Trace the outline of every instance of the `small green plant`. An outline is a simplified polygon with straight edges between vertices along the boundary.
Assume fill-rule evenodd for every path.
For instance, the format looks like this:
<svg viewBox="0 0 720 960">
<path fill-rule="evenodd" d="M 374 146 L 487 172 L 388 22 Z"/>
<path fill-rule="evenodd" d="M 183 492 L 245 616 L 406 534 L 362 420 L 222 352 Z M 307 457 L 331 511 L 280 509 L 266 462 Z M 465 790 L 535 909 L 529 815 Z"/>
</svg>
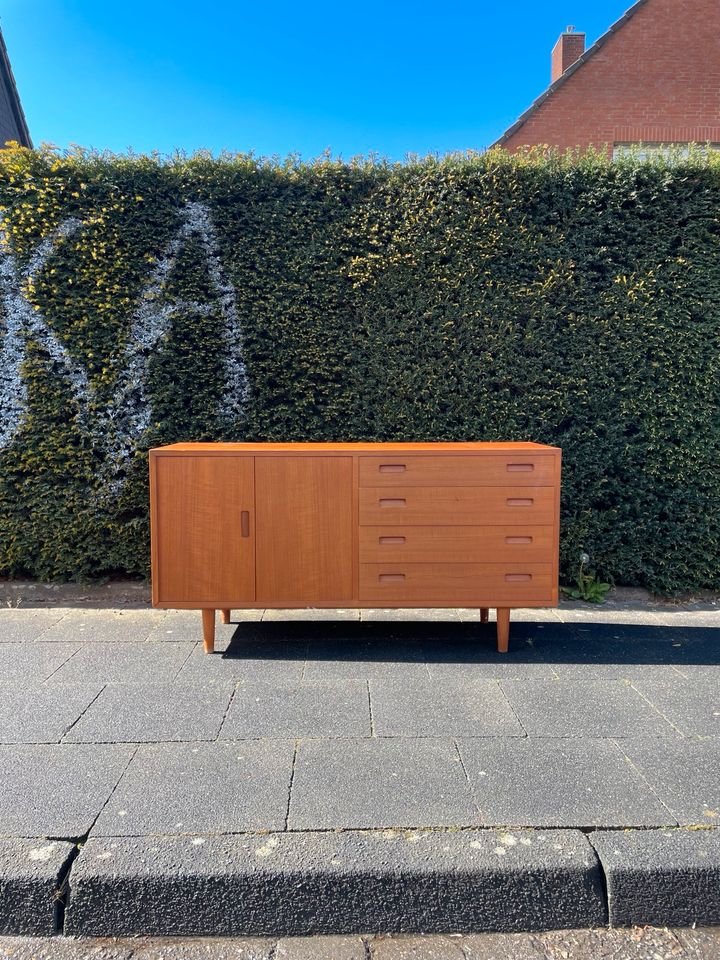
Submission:
<svg viewBox="0 0 720 960">
<path fill-rule="evenodd" d="M 609 590 L 611 589 L 611 585 L 597 580 L 595 571 L 585 569 L 590 560 L 588 553 L 581 553 L 577 575 L 575 580 L 576 586 L 560 588 L 568 598 L 575 600 L 582 600 L 594 603 L 603 603 Z"/>
</svg>

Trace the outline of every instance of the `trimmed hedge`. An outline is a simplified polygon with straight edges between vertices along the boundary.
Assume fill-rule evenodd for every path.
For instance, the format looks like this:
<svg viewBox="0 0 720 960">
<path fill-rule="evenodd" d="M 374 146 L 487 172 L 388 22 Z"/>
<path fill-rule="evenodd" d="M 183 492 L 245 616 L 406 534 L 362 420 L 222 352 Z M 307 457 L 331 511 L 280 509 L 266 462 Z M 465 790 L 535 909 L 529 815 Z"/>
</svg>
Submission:
<svg viewBox="0 0 720 960">
<path fill-rule="evenodd" d="M 601 157 L 508 156 L 501 152 L 404 164 L 273 161 L 203 155 L 174 159 L 18 150 L 0 155 L 0 201 L 6 229 L 0 265 L 0 571 L 7 576 L 71 579 L 148 572 L 147 448 L 179 440 L 460 440 L 531 439 L 561 445 L 564 455 L 562 566 L 568 577 L 585 549 L 603 577 L 668 594 L 720 586 L 720 166 L 713 160 L 611 163 Z"/>
</svg>

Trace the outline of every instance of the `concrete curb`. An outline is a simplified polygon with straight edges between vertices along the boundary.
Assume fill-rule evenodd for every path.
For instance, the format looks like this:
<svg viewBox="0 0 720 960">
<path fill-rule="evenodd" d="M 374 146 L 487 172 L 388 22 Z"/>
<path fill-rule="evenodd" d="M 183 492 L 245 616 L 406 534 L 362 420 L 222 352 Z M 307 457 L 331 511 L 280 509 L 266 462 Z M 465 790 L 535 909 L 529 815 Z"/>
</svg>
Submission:
<svg viewBox="0 0 720 960">
<path fill-rule="evenodd" d="M 439 832 L 404 831 L 279 833 L 255 835 L 89 839 L 73 866 L 64 932 L 78 936 L 143 935 L 286 936 L 371 932 L 411 932 L 521 931 L 598 926 L 608 922 L 599 862 L 587 838 L 580 831 L 485 830 Z"/>
<path fill-rule="evenodd" d="M 56 932 L 60 905 L 60 893 L 66 868 L 75 847 L 72 843 L 42 839 L 20 839 L 0 838 L 0 933 L 6 935 L 51 935 Z"/>
<path fill-rule="evenodd" d="M 616 926 L 645 925 L 680 926 L 720 924 L 720 831 L 713 829 L 681 829 L 598 831 L 590 835 L 590 841 L 598 854 L 606 877 L 610 924 Z"/>
</svg>

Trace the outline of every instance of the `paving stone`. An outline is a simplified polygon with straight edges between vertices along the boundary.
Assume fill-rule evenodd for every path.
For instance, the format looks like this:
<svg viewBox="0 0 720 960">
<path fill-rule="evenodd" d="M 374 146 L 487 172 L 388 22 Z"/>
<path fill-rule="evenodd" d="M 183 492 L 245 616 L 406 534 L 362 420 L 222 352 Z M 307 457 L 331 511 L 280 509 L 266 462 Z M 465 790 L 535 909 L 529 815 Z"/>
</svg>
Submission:
<svg viewBox="0 0 720 960">
<path fill-rule="evenodd" d="M 0 743 L 58 743 L 69 728 L 73 725 L 102 690 L 103 685 L 99 683 L 48 683 L 17 683 L 0 685 Z"/>
<path fill-rule="evenodd" d="M 543 935 L 523 934 L 503 934 L 483 933 L 463 935 L 459 941 L 466 960 L 550 960 L 538 945 L 538 938 Z M 596 955 L 588 956 L 587 960 L 597 960 Z"/>
<path fill-rule="evenodd" d="M 664 679 L 635 679 L 632 685 L 648 700 L 677 728 L 686 736 L 720 736 L 720 677 L 714 674 L 710 676 L 700 676 L 689 679 L 677 676 Z"/>
<path fill-rule="evenodd" d="M 621 636 L 608 636 L 602 631 L 593 631 L 586 636 L 579 636 L 542 651 L 547 660 L 551 662 L 560 679 L 576 679 L 580 680 L 677 678 L 680 664 L 684 661 L 683 645 L 680 640 L 658 640 L 650 638 L 625 639 Z"/>
<path fill-rule="evenodd" d="M 136 960 L 132 945 L 121 946 L 111 939 L 105 939 L 101 942 L 55 936 L 46 938 L 28 937 L 0 938 L 0 960 L 132 960 Z M 204 960 L 211 960 L 211 956 L 207 954 Z"/>
<path fill-rule="evenodd" d="M 87 833 L 120 778 L 132 755 L 133 749 L 125 746 L 60 744 L 56 745 L 3 745 L 0 750 L 0 835 L 19 837 L 79 837 Z"/>
<path fill-rule="evenodd" d="M 492 680 L 392 680 L 371 680 L 369 685 L 375 735 L 382 737 L 444 737 L 448 736 L 485 737 L 523 737 L 525 733 L 497 683 Z"/>
<path fill-rule="evenodd" d="M 139 642 L 147 640 L 148 636 L 164 618 L 164 611 L 148 609 L 136 610 L 95 609 L 85 607 L 66 610 L 65 616 L 45 631 L 39 639 L 45 642 L 63 641 L 70 642 Z"/>
<path fill-rule="evenodd" d="M 396 641 L 388 639 L 384 642 L 366 641 L 351 643 L 328 640 L 309 641 L 304 680 L 353 679 L 379 679 L 393 676 L 409 680 L 413 678 L 427 679 L 428 675 L 422 648 L 417 642 Z"/>
<path fill-rule="evenodd" d="M 360 610 L 360 621 L 379 623 L 388 623 L 400 621 L 440 622 L 475 621 L 479 622 L 480 615 L 478 608 L 407 608 L 401 609 L 365 608 Z"/>
<path fill-rule="evenodd" d="M 367 931 L 394 932 L 543 929 L 594 926 L 607 920 L 597 859 L 585 836 L 573 831 L 535 831 L 519 834 L 516 845 L 507 845 L 495 831 L 476 830 L 453 832 L 354 831 L 222 836 L 89 839 L 72 870 L 66 930 L 75 935 L 139 934 L 188 935 L 249 935 L 304 936 L 321 933 L 346 935 Z"/>
<path fill-rule="evenodd" d="M 67 643 L 50 645 L 30 643 L 2 643 L 0 647 L 0 676 L 4 683 L 39 683 L 51 676 L 78 651 L 81 645 Z"/>
<path fill-rule="evenodd" d="M 258 938 L 254 939 L 246 938 L 241 941 L 223 939 L 203 938 L 178 942 L 165 939 L 159 942 L 135 946 L 131 960 L 269 960 L 273 955 L 274 941 Z"/>
<path fill-rule="evenodd" d="M 216 653 L 206 655 L 201 644 L 195 648 L 178 675 L 178 681 L 199 682 L 258 680 L 298 681 L 302 679 L 305 662 L 306 643 L 275 641 L 266 642 L 250 640 L 238 644 L 234 639 L 224 652 L 216 646 Z"/>
<path fill-rule="evenodd" d="M 66 615 L 66 610 L 55 608 L 48 609 L 38 608 L 0 608 L 0 643 L 8 642 L 12 643 L 29 642 L 36 640 L 55 623 Z"/>
<path fill-rule="evenodd" d="M 628 607 L 613 608 L 608 603 L 602 606 L 594 605 L 582 605 L 567 601 L 563 601 L 557 610 L 557 614 L 562 621 L 568 623 L 577 623 L 587 626 L 604 624 L 635 625 L 652 627 L 662 625 L 662 622 L 655 611 L 644 608 Z"/>
<path fill-rule="evenodd" d="M 512 825 L 533 827 L 650 826 L 674 824 L 676 820 L 611 741 L 594 739 L 582 740 L 572 739 L 554 740 L 532 739 L 461 740 L 458 744 L 463 763 L 485 822 L 494 825 Z"/>
<path fill-rule="evenodd" d="M 62 884 L 61 876 L 65 865 L 74 849 L 71 843 L 41 839 L 18 839 L 0 838 L 0 934 L 51 934 L 55 932 L 58 891 Z"/>
<path fill-rule="evenodd" d="M 687 957 L 676 934 L 669 930 L 649 927 L 617 929 L 602 928 L 587 930 L 568 930 L 536 934 L 534 938 L 540 954 L 532 960 L 682 960 Z M 467 960 L 475 960 L 469 954 Z"/>
<path fill-rule="evenodd" d="M 480 625 L 479 629 L 483 632 L 482 643 L 476 635 L 457 640 L 441 638 L 423 641 L 423 650 L 431 680 L 525 679 L 536 678 L 555 679 L 556 674 L 552 666 L 541 659 L 533 643 L 533 638 L 540 630 L 551 629 L 550 625 L 533 622 L 529 625 L 522 624 L 522 636 L 512 627 L 514 632 L 508 653 L 500 655 L 496 649 L 496 639 L 493 625 Z"/>
<path fill-rule="evenodd" d="M 221 739 L 286 738 L 326 738 L 371 736 L 369 701 L 367 683 L 357 680 L 319 682 L 305 681 L 281 681 L 244 681 L 238 687 L 222 727 Z"/>
<path fill-rule="evenodd" d="M 683 633 L 659 627 L 643 629 L 636 626 L 619 624 L 615 625 L 593 624 L 584 629 L 576 628 L 574 634 L 560 638 L 552 638 L 554 642 L 546 643 L 544 637 L 536 638 L 537 653 L 552 666 L 561 678 L 590 680 L 594 679 L 675 676 L 675 670 L 688 658 L 684 648 L 687 643 Z"/>
<path fill-rule="evenodd" d="M 321 937 L 314 936 L 310 937 L 297 937 L 280 939 L 273 955 L 273 960 L 366 960 L 365 942 L 359 937 L 337 936 L 331 936 Z"/>
<path fill-rule="evenodd" d="M 107 743 L 140 742 L 206 741 L 216 739 L 234 690 L 233 684 L 193 684 L 160 682 L 153 684 L 108 684 L 100 695 L 66 736 L 66 742 Z"/>
<path fill-rule="evenodd" d="M 684 950 L 684 955 L 690 960 L 716 960 L 720 955 L 720 927 L 713 927 L 701 928 L 693 928 L 677 929 L 673 931 Z"/>
<path fill-rule="evenodd" d="M 697 824 L 720 825 L 720 740 L 681 740 L 639 739 L 618 741 L 618 746 L 644 777 L 658 796 L 673 814 L 680 824 L 689 825 Z"/>
<path fill-rule="evenodd" d="M 676 830 L 662 830 L 595 832 L 590 839 L 599 856 L 607 882 L 610 922 L 616 926 L 650 924 L 674 926 L 720 924 L 720 832 L 716 830 Z"/>
<path fill-rule="evenodd" d="M 655 615 L 659 622 L 665 625 L 672 626 L 679 626 L 695 628 L 711 628 L 716 629 L 720 628 L 720 609 L 716 609 L 710 610 L 691 610 L 658 612 Z"/>
<path fill-rule="evenodd" d="M 453 743 L 445 740 L 349 740 L 306 741 L 299 744 L 296 758 L 288 825 L 293 830 L 435 826 L 470 826 L 482 823 Z"/>
<path fill-rule="evenodd" d="M 323 622 L 360 621 L 360 613 L 359 609 L 311 608 L 303 609 L 265 609 L 262 618 L 263 622 L 284 621 L 289 621 L 293 622 L 304 621 Z"/>
<path fill-rule="evenodd" d="M 194 648 L 191 643 L 121 643 L 87 642 L 80 645 L 75 655 L 57 673 L 55 679 L 65 681 L 137 682 L 168 681 L 174 678 Z M 55 645 L 43 645 L 42 649 L 55 649 Z"/>
<path fill-rule="evenodd" d="M 168 610 L 162 611 L 165 615 L 153 629 L 147 639 L 150 641 L 201 642 L 203 638 L 201 612 L 197 610 Z M 216 650 L 220 646 L 226 646 L 238 629 L 251 622 L 259 622 L 262 618 L 263 610 L 233 610 L 232 615 L 232 622 L 226 625 L 221 622 L 219 613 L 216 617 Z"/>
<path fill-rule="evenodd" d="M 633 643 L 651 642 L 657 645 L 658 649 L 665 649 L 670 656 L 674 644 L 688 641 L 694 634 L 686 628 L 676 623 L 665 625 L 640 615 L 633 623 L 633 617 L 624 611 L 610 622 L 601 622 L 595 618 L 585 623 L 575 622 L 570 624 L 576 633 L 579 642 L 583 645 L 600 641 L 610 643 L 614 641 L 622 641 L 631 647 Z"/>
<path fill-rule="evenodd" d="M 571 680 L 556 680 L 500 681 L 500 686 L 510 702 L 520 722 L 531 737 L 587 737 L 678 736 L 672 726 L 624 680 L 609 680 L 578 682 Z"/>
<path fill-rule="evenodd" d="M 287 810 L 294 744 L 286 741 L 248 741 L 216 743 L 141 745 L 121 782 L 93 828 L 93 836 L 128 836 L 153 834 L 208 833 L 283 829 Z"/>
<path fill-rule="evenodd" d="M 466 960 L 460 937 L 436 937 L 428 938 L 420 936 L 399 936 L 379 938 L 371 944 L 371 955 L 374 960 Z M 538 960 L 539 955 L 535 954 L 534 960 Z"/>
</svg>

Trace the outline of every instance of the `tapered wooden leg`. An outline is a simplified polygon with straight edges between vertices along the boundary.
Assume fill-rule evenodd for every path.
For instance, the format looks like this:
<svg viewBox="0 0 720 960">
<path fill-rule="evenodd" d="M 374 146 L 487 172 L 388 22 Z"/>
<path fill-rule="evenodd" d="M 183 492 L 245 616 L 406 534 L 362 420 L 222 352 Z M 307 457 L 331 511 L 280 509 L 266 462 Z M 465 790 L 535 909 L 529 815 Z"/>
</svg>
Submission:
<svg viewBox="0 0 720 960">
<path fill-rule="evenodd" d="M 221 623 L 225 624 L 229 624 L 231 620 L 231 609 L 221 609 L 220 614 Z"/>
<path fill-rule="evenodd" d="M 202 615 L 204 650 L 206 654 L 214 652 L 215 626 L 215 609 L 202 609 Z"/>
<path fill-rule="evenodd" d="M 480 619 L 481 623 L 487 623 L 489 620 L 489 608 L 480 608 Z"/>
<path fill-rule="evenodd" d="M 504 653 L 508 652 L 509 640 L 510 608 L 497 608 L 497 652 Z"/>
</svg>

